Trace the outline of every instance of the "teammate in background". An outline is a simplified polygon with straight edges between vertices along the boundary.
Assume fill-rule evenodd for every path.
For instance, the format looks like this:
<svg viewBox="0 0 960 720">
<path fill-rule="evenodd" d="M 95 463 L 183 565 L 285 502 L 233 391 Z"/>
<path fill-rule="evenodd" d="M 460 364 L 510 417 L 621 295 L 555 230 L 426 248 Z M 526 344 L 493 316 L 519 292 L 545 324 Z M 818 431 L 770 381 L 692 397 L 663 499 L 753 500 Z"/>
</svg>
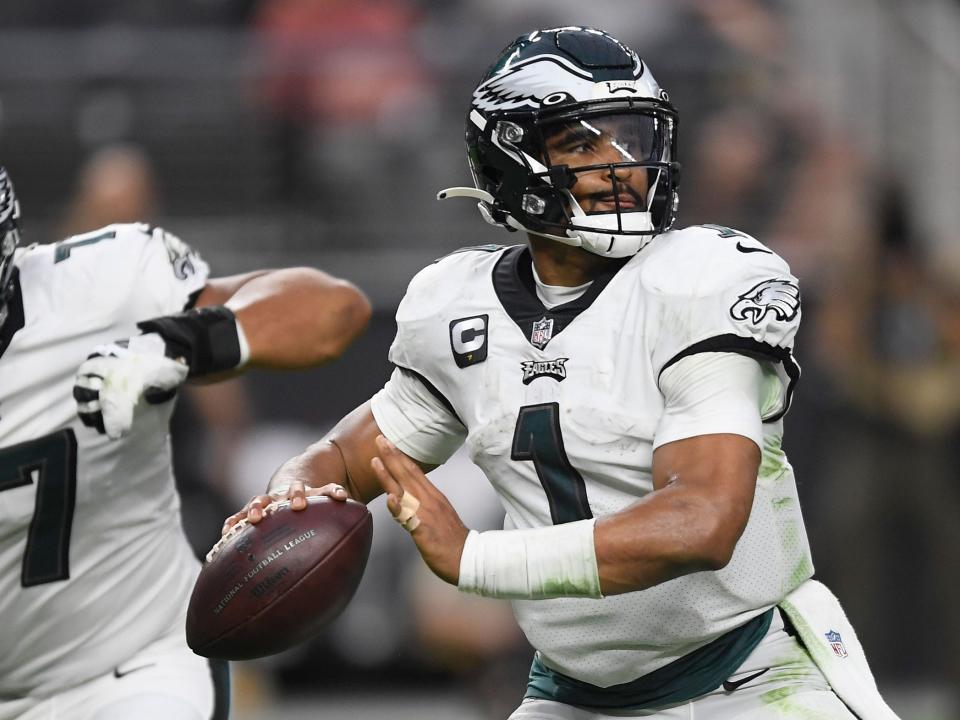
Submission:
<svg viewBox="0 0 960 720">
<path fill-rule="evenodd" d="M 187 245 L 164 230 L 141 224 L 116 224 L 50 245 L 19 247 L 19 207 L 8 174 L 0 168 L 0 576 L 3 586 L 0 608 L 0 719 L 201 720 L 227 717 L 229 694 L 227 667 L 196 656 L 187 648 L 183 631 L 186 606 L 199 565 L 184 538 L 171 466 L 168 426 L 176 387 L 188 379 L 217 380 L 251 367 L 304 368 L 336 359 L 364 328 L 371 310 L 365 297 L 349 283 L 308 268 L 262 271 L 226 278 L 210 278 L 207 264 Z"/>
<path fill-rule="evenodd" d="M 502 53 L 474 91 L 467 121 L 467 150 L 476 188 L 451 188 L 439 197 L 474 197 L 487 222 L 528 233 L 526 246 L 470 248 L 441 259 L 414 278 L 397 312 L 398 331 L 389 356 L 397 368 L 384 389 L 341 421 L 327 437 L 283 465 L 262 494 L 226 521 L 225 531 L 242 519 L 258 523 L 270 501 L 286 498 L 301 509 L 308 493 L 367 501 L 385 491 L 391 512 L 410 532 L 424 560 L 437 575 L 467 592 L 512 600 L 517 619 L 536 651 L 524 703 L 510 716 L 516 720 L 633 717 L 759 720 L 786 717 L 886 719 L 895 717 L 879 695 L 856 637 L 833 594 L 815 580 L 791 467 L 781 449 L 783 422 L 799 373 L 791 348 L 800 318 L 799 284 L 783 260 L 750 236 L 718 225 L 671 230 L 677 202 L 677 113 L 637 54 L 607 34 L 587 28 L 568 27 L 522 35 Z M 495 487 L 507 512 L 504 531 L 469 531 L 423 472 L 444 462 L 463 443 Z"/>
</svg>

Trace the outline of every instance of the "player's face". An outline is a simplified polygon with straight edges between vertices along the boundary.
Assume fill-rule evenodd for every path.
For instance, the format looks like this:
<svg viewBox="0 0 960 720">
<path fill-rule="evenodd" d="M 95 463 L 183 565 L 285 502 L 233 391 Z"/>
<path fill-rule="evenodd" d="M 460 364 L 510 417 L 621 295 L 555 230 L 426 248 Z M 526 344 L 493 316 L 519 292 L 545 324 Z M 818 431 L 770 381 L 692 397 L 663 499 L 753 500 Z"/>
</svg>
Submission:
<svg viewBox="0 0 960 720">
<path fill-rule="evenodd" d="M 653 159 L 654 151 L 651 128 L 652 118 L 640 115 L 612 115 L 585 118 L 545 127 L 547 155 L 551 166 L 565 165 L 575 173 L 576 181 L 570 191 L 586 213 L 647 211 L 648 169 L 637 165 L 623 165 L 623 163 L 638 163 Z"/>
</svg>

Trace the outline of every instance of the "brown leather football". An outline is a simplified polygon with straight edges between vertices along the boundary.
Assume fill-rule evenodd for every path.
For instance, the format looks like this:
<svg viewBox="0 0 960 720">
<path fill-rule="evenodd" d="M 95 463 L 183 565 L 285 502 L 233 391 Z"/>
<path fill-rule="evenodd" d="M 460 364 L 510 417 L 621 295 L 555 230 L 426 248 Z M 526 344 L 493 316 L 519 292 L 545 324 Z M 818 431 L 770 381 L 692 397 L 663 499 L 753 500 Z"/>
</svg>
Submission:
<svg viewBox="0 0 960 720">
<path fill-rule="evenodd" d="M 329 624 L 342 611 L 356 591 L 366 564 L 372 540 L 372 519 L 365 505 L 351 500 L 344 502 L 321 496 L 309 497 L 306 510 L 292 511 L 287 501 L 270 506 L 262 521 L 255 526 L 241 521 L 210 552 L 194 587 L 187 614 L 186 632 L 188 644 L 198 655 L 238 661 L 278 653 L 308 639 Z"/>
</svg>

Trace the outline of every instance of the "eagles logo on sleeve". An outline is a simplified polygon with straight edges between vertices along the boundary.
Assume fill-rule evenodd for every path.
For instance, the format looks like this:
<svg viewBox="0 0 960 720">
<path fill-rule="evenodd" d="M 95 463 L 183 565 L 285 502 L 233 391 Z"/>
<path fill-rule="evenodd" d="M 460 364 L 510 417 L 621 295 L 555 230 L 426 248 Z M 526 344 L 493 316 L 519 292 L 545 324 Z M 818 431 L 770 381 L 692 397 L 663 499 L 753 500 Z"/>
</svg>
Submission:
<svg viewBox="0 0 960 720">
<path fill-rule="evenodd" d="M 755 325 L 761 324 L 767 314 L 772 312 L 776 320 L 782 322 L 791 320 L 796 317 L 800 307 L 800 289 L 794 281 L 785 279 L 770 279 L 757 284 L 739 297 L 730 310 L 730 314 L 735 320 L 746 321 Z"/>
<path fill-rule="evenodd" d="M 176 277 L 180 280 L 185 280 L 196 272 L 194 261 L 197 253 L 188 245 L 178 237 L 160 228 L 153 228 L 152 232 L 155 236 L 159 235 L 165 247 Z"/>
</svg>

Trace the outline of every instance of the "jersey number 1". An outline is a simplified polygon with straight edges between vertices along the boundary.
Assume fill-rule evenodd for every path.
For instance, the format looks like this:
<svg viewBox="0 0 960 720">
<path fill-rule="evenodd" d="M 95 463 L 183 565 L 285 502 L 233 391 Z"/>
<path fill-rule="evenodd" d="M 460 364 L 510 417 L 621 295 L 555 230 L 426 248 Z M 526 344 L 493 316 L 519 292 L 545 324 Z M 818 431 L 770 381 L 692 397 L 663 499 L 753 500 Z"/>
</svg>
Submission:
<svg viewBox="0 0 960 720">
<path fill-rule="evenodd" d="M 69 547 L 76 493 L 77 442 L 73 429 L 65 429 L 43 437 L 0 449 L 0 492 L 37 483 L 35 509 L 29 528 L 22 566 L 21 585 L 27 587 L 67 579 L 69 575 Z"/>
<path fill-rule="evenodd" d="M 511 453 L 511 460 L 532 461 L 547 498 L 554 524 L 561 524 L 593 517 L 588 503 L 584 479 L 571 464 L 565 452 L 559 419 L 559 404 L 555 402 L 520 407 Z"/>
</svg>

